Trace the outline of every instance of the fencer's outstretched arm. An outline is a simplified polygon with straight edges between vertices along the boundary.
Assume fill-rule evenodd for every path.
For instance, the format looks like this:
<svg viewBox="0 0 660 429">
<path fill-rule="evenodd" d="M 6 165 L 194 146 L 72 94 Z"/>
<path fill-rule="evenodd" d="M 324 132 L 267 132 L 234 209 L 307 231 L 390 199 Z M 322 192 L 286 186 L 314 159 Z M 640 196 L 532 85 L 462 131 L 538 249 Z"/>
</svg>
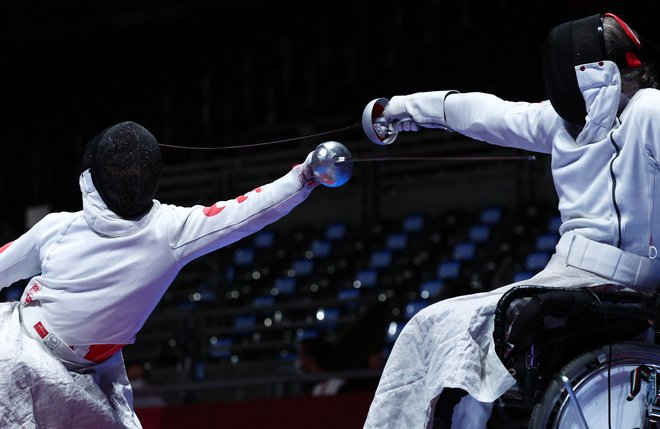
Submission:
<svg viewBox="0 0 660 429">
<path fill-rule="evenodd" d="M 439 128 L 457 132 L 472 138 L 501 146 L 514 147 L 537 152 L 549 153 L 551 149 L 550 137 L 555 127 L 559 126 L 556 114 L 548 102 L 538 103 L 516 102 L 506 101 L 494 95 L 479 92 L 467 93 L 458 93 L 454 91 L 432 91 L 392 97 L 383 113 L 383 117 L 397 129 L 397 124 L 401 124 L 398 131 L 414 131 L 420 128 Z M 410 119 L 420 127 L 410 126 Z"/>
<path fill-rule="evenodd" d="M 229 201 L 220 201 L 208 207 L 198 206 L 184 207 L 162 204 L 162 216 L 166 225 L 173 256 L 177 263 L 185 263 L 197 257 L 237 241 L 259 230 L 284 216 L 304 200 L 318 184 L 311 169 L 311 153 L 303 164 L 294 166 L 287 174 L 276 180 Z M 41 254 L 41 243 L 54 239 L 54 235 L 66 232 L 67 228 L 53 227 L 65 221 L 66 213 L 51 213 L 14 241 L 0 247 L 0 289 L 9 286 L 17 281 L 32 277 L 42 272 L 42 263 L 47 263 L 49 254 Z"/>
<path fill-rule="evenodd" d="M 46 232 L 40 227 L 59 215 L 57 214 L 49 214 L 25 233 L 15 240 L 0 247 L 0 289 L 7 287 L 20 280 L 26 279 L 41 273 L 41 259 L 49 255 L 40 255 L 39 248 L 39 243 L 45 238 Z"/>
<path fill-rule="evenodd" d="M 173 254 L 178 263 L 186 263 L 198 257 L 235 242 L 252 234 L 286 215 L 295 207 L 305 200 L 318 183 L 314 178 L 310 165 L 311 153 L 303 164 L 294 166 L 285 176 L 228 201 L 219 201 L 208 207 L 199 206 L 181 207 L 163 205 L 168 226 Z"/>
</svg>

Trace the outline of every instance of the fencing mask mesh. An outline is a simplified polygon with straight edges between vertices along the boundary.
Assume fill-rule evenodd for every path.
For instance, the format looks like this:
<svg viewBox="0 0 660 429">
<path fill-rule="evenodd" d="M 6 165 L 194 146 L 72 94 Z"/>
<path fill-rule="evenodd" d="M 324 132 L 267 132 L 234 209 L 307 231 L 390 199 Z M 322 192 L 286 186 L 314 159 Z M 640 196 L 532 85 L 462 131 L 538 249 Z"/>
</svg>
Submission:
<svg viewBox="0 0 660 429">
<path fill-rule="evenodd" d="M 83 156 L 83 170 L 90 168 L 93 183 L 108 208 L 120 216 L 126 218 L 136 218 L 148 211 L 158 188 L 162 167 L 160 148 L 156 139 L 147 129 L 134 122 L 123 122 L 107 128 L 90 140 Z"/>
<path fill-rule="evenodd" d="M 579 88 L 575 71 L 576 66 L 607 59 L 603 35 L 603 15 L 594 15 L 574 21 L 570 21 L 559 25 L 551 30 L 546 37 L 543 47 L 543 78 L 547 95 L 554 109 L 564 120 L 576 124 L 585 124 L 586 106 L 581 92 Z"/>
</svg>

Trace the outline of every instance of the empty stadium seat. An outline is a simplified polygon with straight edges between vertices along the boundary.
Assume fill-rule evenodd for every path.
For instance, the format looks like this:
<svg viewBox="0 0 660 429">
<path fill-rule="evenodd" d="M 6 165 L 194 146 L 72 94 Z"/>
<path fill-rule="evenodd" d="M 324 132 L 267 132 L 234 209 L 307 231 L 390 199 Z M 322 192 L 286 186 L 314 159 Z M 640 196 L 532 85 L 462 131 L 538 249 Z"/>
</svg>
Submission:
<svg viewBox="0 0 660 429">
<path fill-rule="evenodd" d="M 437 277 L 440 279 L 456 279 L 460 274 L 460 269 L 461 267 L 459 262 L 455 261 L 444 261 L 439 264 L 437 268 Z"/>
<path fill-rule="evenodd" d="M 434 279 L 426 281 L 420 286 L 419 291 L 420 298 L 434 300 L 440 297 L 444 285 L 443 281 Z"/>
</svg>

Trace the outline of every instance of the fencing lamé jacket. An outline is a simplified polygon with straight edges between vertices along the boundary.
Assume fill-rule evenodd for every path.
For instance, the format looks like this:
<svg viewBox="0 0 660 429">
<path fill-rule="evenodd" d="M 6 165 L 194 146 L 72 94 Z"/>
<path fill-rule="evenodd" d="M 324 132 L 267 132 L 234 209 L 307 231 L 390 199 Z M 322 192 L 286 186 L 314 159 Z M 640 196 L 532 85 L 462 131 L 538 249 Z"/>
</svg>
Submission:
<svg viewBox="0 0 660 429">
<path fill-rule="evenodd" d="M 0 248 L 0 289 L 22 279 L 30 279 L 20 302 L 0 303 L 0 403 L 0 428 L 60 427 L 128 428 L 140 429 L 141 425 L 133 409 L 132 390 L 124 365 L 122 353 L 117 351 L 98 363 L 91 362 L 78 353 L 86 345 L 126 344 L 131 342 L 180 269 L 192 259 L 232 243 L 281 218 L 306 198 L 316 184 L 306 182 L 300 165 L 281 178 L 230 201 L 221 201 L 210 206 L 181 207 L 154 202 L 150 211 L 139 220 L 129 221 L 118 217 L 106 207 L 93 185 L 89 170 L 80 175 L 80 184 L 83 197 L 83 210 L 75 213 L 55 213 L 47 216 L 15 241 Z"/>
<path fill-rule="evenodd" d="M 482 94 L 449 95 L 446 101 L 446 118 L 451 127 L 465 135 L 496 144 L 552 154 L 552 174 L 559 200 L 559 209 L 562 219 L 560 234 L 570 231 L 595 241 L 606 243 L 637 255 L 654 259 L 657 255 L 656 239 L 660 239 L 660 108 L 660 91 L 653 89 L 642 89 L 635 94 L 618 117 L 616 116 L 619 98 L 615 96 L 598 99 L 592 113 L 594 117 L 577 136 L 572 135 L 570 130 L 556 114 L 548 102 L 536 104 L 504 102 L 493 96 Z"/>
<path fill-rule="evenodd" d="M 305 182 L 298 165 L 285 176 L 231 200 L 218 202 L 210 206 L 182 207 L 154 202 L 150 211 L 139 220 L 124 220 L 108 209 L 94 187 L 88 169 L 80 176 L 80 185 L 83 196 L 83 210 L 75 213 L 64 212 L 49 214 L 18 239 L 2 248 L 0 255 L 0 289 L 20 280 L 31 278 L 21 298 L 22 306 L 40 308 L 40 315 L 67 345 L 106 344 L 126 344 L 134 342 L 135 336 L 182 267 L 195 258 L 230 244 L 257 231 L 288 213 L 308 196 L 314 186 Z"/>
</svg>

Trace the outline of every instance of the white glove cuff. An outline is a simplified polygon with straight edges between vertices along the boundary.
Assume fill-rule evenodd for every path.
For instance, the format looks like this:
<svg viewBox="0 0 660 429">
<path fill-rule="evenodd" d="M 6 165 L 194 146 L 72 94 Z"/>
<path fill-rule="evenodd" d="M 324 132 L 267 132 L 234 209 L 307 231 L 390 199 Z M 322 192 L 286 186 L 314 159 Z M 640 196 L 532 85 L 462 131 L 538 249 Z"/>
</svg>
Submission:
<svg viewBox="0 0 660 429">
<path fill-rule="evenodd" d="M 319 184 L 316 179 L 313 171 L 311 165 L 311 160 L 314 152 L 310 152 L 307 156 L 303 164 L 299 164 L 293 167 L 298 170 L 298 178 L 301 184 L 308 186 L 314 187 Z"/>
<path fill-rule="evenodd" d="M 445 110 L 445 99 L 450 94 L 459 92 L 454 90 L 443 91 L 420 92 L 409 95 L 392 97 L 387 106 L 383 115 L 388 122 L 410 118 L 421 127 L 430 128 L 438 128 L 453 131 L 448 125 L 446 121 Z"/>
</svg>

